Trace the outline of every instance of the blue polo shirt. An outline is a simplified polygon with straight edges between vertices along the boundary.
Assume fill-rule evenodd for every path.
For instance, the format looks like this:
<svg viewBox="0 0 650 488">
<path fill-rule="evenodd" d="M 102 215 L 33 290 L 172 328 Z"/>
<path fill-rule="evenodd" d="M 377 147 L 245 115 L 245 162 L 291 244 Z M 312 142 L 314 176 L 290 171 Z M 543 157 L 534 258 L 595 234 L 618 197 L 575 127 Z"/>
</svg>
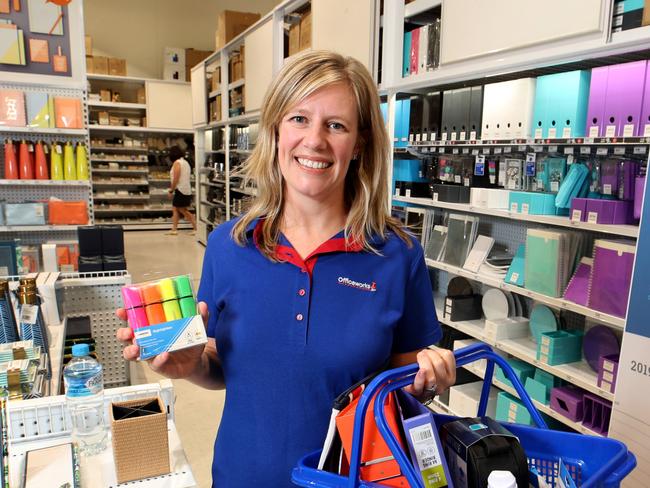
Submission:
<svg viewBox="0 0 650 488">
<path fill-rule="evenodd" d="M 243 247 L 233 242 L 230 235 L 233 225 L 231 221 L 217 227 L 209 236 L 198 295 L 209 307 L 208 335 L 215 338 L 225 378 L 226 396 L 223 414 L 214 448 L 213 485 L 218 488 L 291 487 L 291 470 L 302 456 L 323 446 L 333 401 L 342 391 L 383 365 L 392 354 L 417 350 L 437 342 L 441 334 L 434 308 L 431 285 L 420 244 L 414 239 L 411 249 L 393 233 L 385 241 L 373 240 L 381 255 L 346 246 L 342 232 L 328 241 L 303 261 L 283 236 L 276 254 L 283 261 L 275 263 L 264 257 L 255 245 L 255 222 L 247 229 L 248 243 Z"/>
</svg>

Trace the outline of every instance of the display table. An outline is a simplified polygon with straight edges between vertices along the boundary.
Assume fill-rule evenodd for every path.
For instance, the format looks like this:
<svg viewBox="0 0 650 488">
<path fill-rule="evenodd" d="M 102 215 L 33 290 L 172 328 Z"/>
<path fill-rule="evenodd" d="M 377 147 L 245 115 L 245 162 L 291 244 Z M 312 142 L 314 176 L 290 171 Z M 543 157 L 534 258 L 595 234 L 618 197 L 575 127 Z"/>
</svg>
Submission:
<svg viewBox="0 0 650 488">
<path fill-rule="evenodd" d="M 70 420 L 67 412 L 64 395 L 21 401 L 10 401 L 8 405 L 9 467 L 10 488 L 21 488 L 24 469 L 25 453 L 31 450 L 69 442 L 71 438 L 70 433 Z M 167 409 L 171 474 L 136 482 L 138 487 L 147 488 L 183 488 L 196 486 L 196 482 L 180 441 L 175 425 L 173 404 L 174 400 L 173 386 L 170 380 L 163 380 L 156 384 L 138 385 L 105 390 L 105 418 L 108 419 L 108 408 L 111 402 L 129 400 L 159 395 Z M 95 456 L 80 456 L 81 484 L 84 488 L 116 488 L 122 486 L 131 486 L 134 482 L 117 485 L 109 431 L 109 445 L 105 451 Z"/>
</svg>

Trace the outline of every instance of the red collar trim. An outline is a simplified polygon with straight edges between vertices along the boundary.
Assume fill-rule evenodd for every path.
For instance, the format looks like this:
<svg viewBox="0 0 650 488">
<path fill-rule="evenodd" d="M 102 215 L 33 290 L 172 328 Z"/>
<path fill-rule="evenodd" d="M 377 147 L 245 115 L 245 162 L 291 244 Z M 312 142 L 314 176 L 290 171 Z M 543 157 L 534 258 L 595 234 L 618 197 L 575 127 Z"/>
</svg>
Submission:
<svg viewBox="0 0 650 488">
<path fill-rule="evenodd" d="M 275 256 L 278 260 L 288 262 L 300 268 L 301 270 L 309 272 L 310 277 L 319 255 L 338 252 L 359 252 L 363 251 L 363 246 L 359 243 L 355 241 L 347 245 L 345 237 L 334 237 L 323 243 L 304 260 L 299 255 L 292 246 L 279 244 L 275 248 Z M 258 244 L 261 233 L 264 220 L 260 219 L 255 226 L 253 233 L 253 238 L 255 245 L 259 248 Z"/>
</svg>

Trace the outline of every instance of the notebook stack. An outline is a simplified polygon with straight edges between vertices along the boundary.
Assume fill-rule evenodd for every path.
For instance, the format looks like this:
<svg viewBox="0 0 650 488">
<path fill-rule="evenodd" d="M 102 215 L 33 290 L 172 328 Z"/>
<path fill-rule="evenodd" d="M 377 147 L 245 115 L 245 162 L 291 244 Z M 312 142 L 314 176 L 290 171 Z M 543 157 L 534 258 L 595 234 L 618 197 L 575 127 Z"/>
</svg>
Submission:
<svg viewBox="0 0 650 488">
<path fill-rule="evenodd" d="M 527 234 L 525 256 L 525 288 L 552 297 L 561 297 L 572 273 L 577 255 L 583 244 L 583 235 L 574 232 L 536 229 L 528 229 Z"/>
</svg>

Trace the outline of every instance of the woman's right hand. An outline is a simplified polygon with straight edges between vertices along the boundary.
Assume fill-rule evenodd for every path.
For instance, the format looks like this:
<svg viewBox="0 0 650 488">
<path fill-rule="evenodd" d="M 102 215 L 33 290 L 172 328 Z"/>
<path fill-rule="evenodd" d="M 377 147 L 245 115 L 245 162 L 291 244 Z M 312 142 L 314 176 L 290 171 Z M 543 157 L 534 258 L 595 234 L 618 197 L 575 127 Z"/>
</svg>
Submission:
<svg viewBox="0 0 650 488">
<path fill-rule="evenodd" d="M 152 370 L 171 379 L 189 378 L 199 369 L 205 347 L 205 343 L 196 346 L 173 352 L 164 352 L 147 361 Z M 118 340 L 125 345 L 123 352 L 123 356 L 126 360 L 133 361 L 139 357 L 139 346 L 133 342 L 134 337 L 133 330 L 128 327 L 118 329 L 116 335 Z M 208 308 L 206 302 L 199 302 L 198 305 L 199 312 L 206 327 L 208 322 Z M 127 321 L 126 311 L 121 308 L 116 311 L 117 317 L 124 321 Z"/>
</svg>

